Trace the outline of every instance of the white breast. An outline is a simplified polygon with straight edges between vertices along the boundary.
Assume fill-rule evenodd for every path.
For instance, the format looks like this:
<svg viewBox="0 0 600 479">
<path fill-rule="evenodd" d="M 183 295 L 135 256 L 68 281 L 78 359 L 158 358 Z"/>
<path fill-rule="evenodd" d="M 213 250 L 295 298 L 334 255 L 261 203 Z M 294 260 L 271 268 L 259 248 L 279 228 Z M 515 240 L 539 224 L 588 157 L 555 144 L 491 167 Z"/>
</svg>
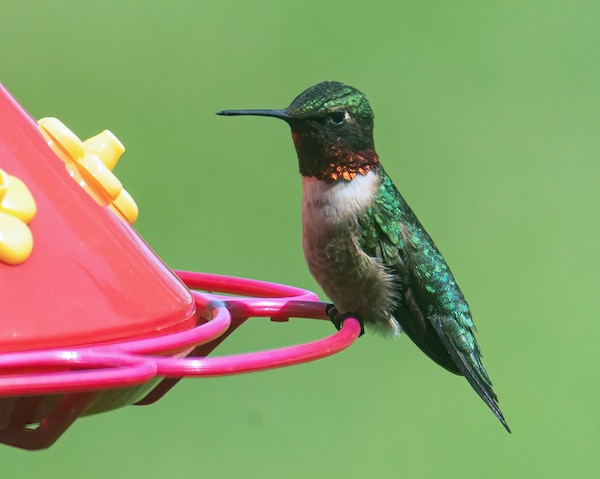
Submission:
<svg viewBox="0 0 600 479">
<path fill-rule="evenodd" d="M 303 248 L 307 264 L 312 274 L 339 311 L 357 313 L 368 325 L 388 334 L 397 335 L 400 327 L 391 314 L 395 305 L 394 280 L 379 260 L 370 257 L 361 249 L 357 239 L 358 219 L 372 204 L 380 186 L 380 176 L 372 171 L 365 175 L 359 175 L 350 181 L 339 180 L 329 184 L 323 181 L 312 178 L 303 177 Z"/>
<path fill-rule="evenodd" d="M 323 228 L 327 229 L 350 221 L 367 209 L 372 203 L 380 185 L 380 179 L 376 172 L 371 171 L 366 175 L 358 175 L 350 181 L 340 180 L 330 183 L 311 177 L 303 177 L 303 198 L 302 202 L 304 226 L 310 224 L 314 228 Z"/>
</svg>

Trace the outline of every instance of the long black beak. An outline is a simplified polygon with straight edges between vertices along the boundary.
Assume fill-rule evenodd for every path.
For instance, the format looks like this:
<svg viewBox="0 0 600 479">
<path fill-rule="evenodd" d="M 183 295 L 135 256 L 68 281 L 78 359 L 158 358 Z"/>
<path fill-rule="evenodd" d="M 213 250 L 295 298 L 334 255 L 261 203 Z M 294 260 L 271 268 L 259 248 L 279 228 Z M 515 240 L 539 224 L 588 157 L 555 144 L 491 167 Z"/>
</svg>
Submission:
<svg viewBox="0 0 600 479">
<path fill-rule="evenodd" d="M 265 116 L 279 118 L 285 120 L 291 120 L 294 118 L 284 110 L 224 110 L 216 113 L 217 115 L 228 116 L 239 116 L 244 115 L 261 116 Z"/>
</svg>

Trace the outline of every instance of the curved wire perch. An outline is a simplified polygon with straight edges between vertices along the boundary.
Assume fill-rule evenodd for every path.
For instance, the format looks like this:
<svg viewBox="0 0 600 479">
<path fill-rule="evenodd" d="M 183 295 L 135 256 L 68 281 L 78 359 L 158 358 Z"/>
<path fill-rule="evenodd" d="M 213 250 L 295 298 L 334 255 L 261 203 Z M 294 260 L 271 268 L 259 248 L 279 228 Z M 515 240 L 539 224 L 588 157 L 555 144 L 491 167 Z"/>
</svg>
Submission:
<svg viewBox="0 0 600 479">
<path fill-rule="evenodd" d="M 244 318 L 252 316 L 270 316 L 279 320 L 285 320 L 291 317 L 306 317 L 316 319 L 325 319 L 325 304 L 318 302 L 318 297 L 310 291 L 279 284 L 233 277 L 178 271 L 177 273 L 188 287 L 231 294 L 246 295 L 235 298 L 226 296 L 195 292 L 195 298 L 208 300 L 212 298 L 223 302 L 231 314 Z M 326 338 L 304 344 L 271 350 L 212 358 L 155 358 L 159 376 L 178 377 L 188 377 L 228 375 L 251 372 L 293 365 L 322 358 L 336 353 L 350 346 L 360 336 L 361 326 L 357 320 L 350 318 L 341 330 Z M 268 294 L 269 297 L 254 297 Z"/>
<path fill-rule="evenodd" d="M 0 377 L 0 396 L 68 393 L 102 389 L 133 386 L 149 381 L 156 375 L 156 366 L 151 359 L 116 352 L 96 351 L 89 349 L 75 349 L 71 350 L 54 350 L 4 354 L 0 356 L 0 374 L 7 374 Z M 12 371 L 21 369 L 37 369 L 41 372 L 16 374 Z M 48 371 L 56 367 L 60 371 Z M 66 366 L 70 369 L 65 371 Z"/>
<path fill-rule="evenodd" d="M 258 297 L 265 296 L 269 298 L 287 298 L 291 300 L 302 301 L 319 301 L 318 296 L 313 292 L 299 288 L 265 281 L 249 279 L 231 276 L 176 270 L 175 272 L 186 285 L 191 289 L 198 289 L 210 292 L 218 291 L 224 293 L 242 296 Z"/>
<path fill-rule="evenodd" d="M 231 327 L 231 314 L 222 302 L 212 298 L 208 295 L 202 295 L 194 294 L 196 305 L 199 311 L 206 316 L 207 322 L 189 330 L 155 337 L 129 341 L 103 346 L 98 346 L 98 349 L 113 351 L 127 352 L 140 355 L 161 353 L 161 352 L 209 343 L 224 334 Z"/>
<path fill-rule="evenodd" d="M 198 346 L 209 352 L 233 330 L 232 321 L 238 326 L 251 316 L 269 317 L 279 321 L 294 317 L 325 319 L 325 304 L 318 301 L 318 297 L 310 291 L 274 283 L 226 276 L 189 272 L 177 272 L 189 288 L 222 292 L 218 294 L 193 291 L 197 307 L 207 321 L 190 330 L 150 338 L 124 341 L 107 345 L 98 345 L 0 354 L 0 396 L 36 395 L 80 392 L 138 385 L 159 377 L 179 378 L 238 374 L 288 366 L 318 359 L 334 354 L 351 345 L 360 335 L 360 324 L 351 318 L 345 322 L 341 330 L 323 339 L 303 344 L 265 351 L 218 357 L 184 357 L 155 355 L 174 350 L 189 351 Z M 243 296 L 226 296 L 233 294 Z"/>
<path fill-rule="evenodd" d="M 323 358 L 334 354 L 348 347 L 359 337 L 361 330 L 360 324 L 357 319 L 349 318 L 340 330 L 326 338 L 303 344 L 270 350 L 219 357 L 174 359 L 170 358 L 156 358 L 156 362 L 158 375 L 176 377 L 218 376 L 253 372 L 298 364 Z M 324 316 L 325 303 L 289 302 L 279 312 L 285 311 L 285 316 L 308 317 L 318 319 Z M 250 308 L 255 315 L 260 315 L 261 310 Z"/>
</svg>

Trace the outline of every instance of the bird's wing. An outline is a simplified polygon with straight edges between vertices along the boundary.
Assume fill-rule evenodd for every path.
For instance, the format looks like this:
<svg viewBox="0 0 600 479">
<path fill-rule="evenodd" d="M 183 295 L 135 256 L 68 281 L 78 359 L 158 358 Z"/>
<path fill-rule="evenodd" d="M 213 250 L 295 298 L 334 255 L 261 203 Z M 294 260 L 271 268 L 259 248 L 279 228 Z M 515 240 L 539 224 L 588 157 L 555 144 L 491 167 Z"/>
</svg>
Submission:
<svg viewBox="0 0 600 479">
<path fill-rule="evenodd" d="M 398 304 L 393 314 L 403 329 L 416 345 L 433 360 L 450 371 L 464 376 L 479 395 L 507 429 L 506 423 L 499 408 L 492 384 L 481 360 L 481 352 L 474 335 L 475 329 L 469 308 L 443 257 L 427 233 L 386 174 L 382 171 L 382 181 L 380 193 L 368 212 L 360 219 L 362 235 L 360 242 L 365 252 L 383 262 L 398 281 Z"/>
<path fill-rule="evenodd" d="M 359 218 L 360 232 L 359 244 L 365 253 L 383 263 L 396 282 L 397 305 L 393 313 L 402 328 L 417 346 L 434 361 L 455 374 L 463 373 L 450 355 L 447 347 L 442 341 L 438 333 L 429 319 L 426 304 L 435 300 L 435 296 L 427 291 L 428 285 L 417 277 L 420 271 L 429 276 L 430 265 L 417 264 L 415 254 L 419 248 L 432 243 L 415 216 L 384 171 L 382 170 L 380 191 L 371 207 Z M 413 238 L 415 234 L 422 237 Z"/>
<path fill-rule="evenodd" d="M 511 432 L 509 427 L 498 405 L 498 399 L 492 388 L 492 384 L 485 369 L 481 363 L 481 357 L 478 346 L 476 354 L 465 352 L 455 347 L 452 337 L 447 331 L 455 328 L 455 323 L 452 319 L 434 314 L 431 318 L 431 322 L 448 351 L 462 373 L 473 388 L 501 422 L 508 432 Z"/>
</svg>

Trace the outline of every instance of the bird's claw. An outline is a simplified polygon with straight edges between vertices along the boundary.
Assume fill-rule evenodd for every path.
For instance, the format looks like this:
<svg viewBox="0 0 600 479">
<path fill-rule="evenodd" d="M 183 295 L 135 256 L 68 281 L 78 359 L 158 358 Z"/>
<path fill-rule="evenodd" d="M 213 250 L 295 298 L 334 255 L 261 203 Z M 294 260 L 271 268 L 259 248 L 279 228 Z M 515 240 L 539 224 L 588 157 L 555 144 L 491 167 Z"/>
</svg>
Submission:
<svg viewBox="0 0 600 479">
<path fill-rule="evenodd" d="M 331 321 L 338 331 L 340 330 L 344 321 L 349 318 L 353 318 L 357 320 L 361 327 L 359 337 L 365 333 L 364 325 L 363 321 L 358 318 L 356 314 L 352 313 L 347 313 L 339 314 L 337 308 L 332 304 L 328 304 L 325 309 L 325 312 Z"/>
<path fill-rule="evenodd" d="M 332 303 L 326 305 L 325 310 L 326 315 L 327 315 L 334 324 L 335 326 L 335 318 L 338 314 L 338 310 L 337 309 Z M 339 331 L 339 326 L 338 329 Z"/>
</svg>

